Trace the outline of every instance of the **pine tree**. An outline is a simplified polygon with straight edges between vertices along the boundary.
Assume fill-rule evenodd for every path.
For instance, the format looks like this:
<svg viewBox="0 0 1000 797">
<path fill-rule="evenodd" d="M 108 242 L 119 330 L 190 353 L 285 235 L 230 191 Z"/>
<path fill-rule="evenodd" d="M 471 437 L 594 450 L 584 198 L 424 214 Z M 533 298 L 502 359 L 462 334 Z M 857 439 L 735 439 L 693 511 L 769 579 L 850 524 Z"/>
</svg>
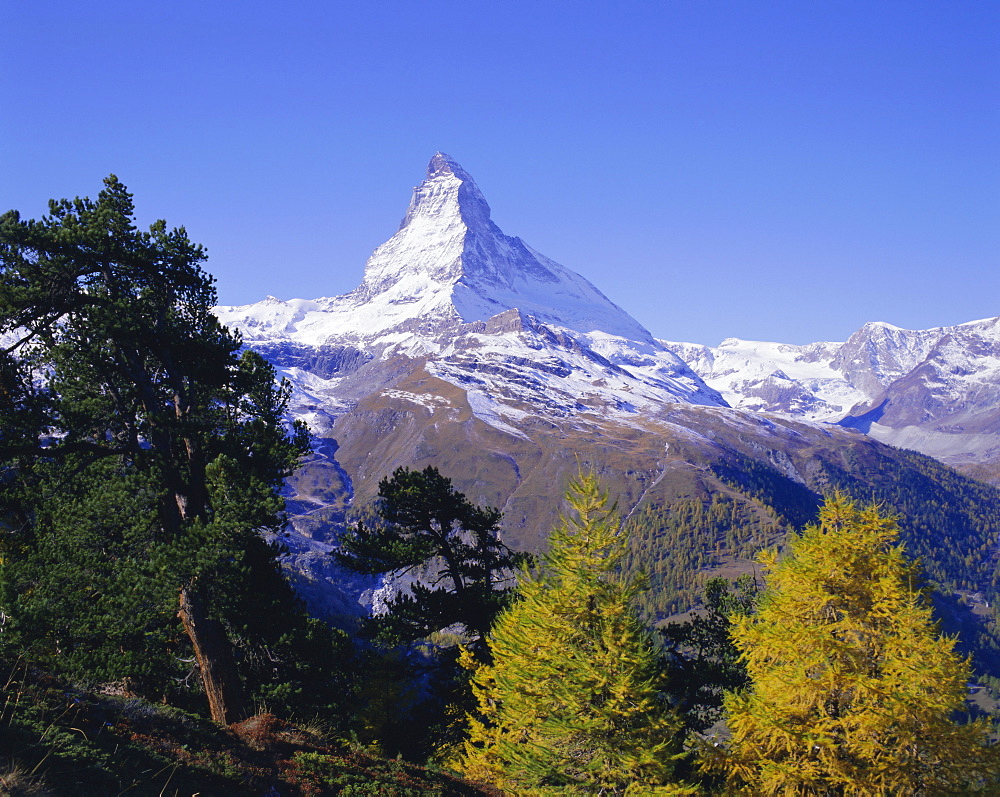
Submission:
<svg viewBox="0 0 1000 797">
<path fill-rule="evenodd" d="M 430 584 L 419 582 L 390 601 L 386 614 L 373 619 L 378 634 L 385 642 L 396 643 L 414 641 L 456 624 L 478 645 L 510 598 L 512 587 L 504 585 L 526 556 L 510 551 L 499 537 L 500 511 L 475 506 L 432 466 L 420 472 L 401 467 L 381 482 L 376 509 L 380 520 L 370 524 L 360 523 L 341 538 L 342 549 L 334 555 L 341 565 L 363 574 L 401 574 L 430 566 L 434 581 Z"/>
<path fill-rule="evenodd" d="M 747 672 L 730 635 L 734 617 L 751 615 L 756 607 L 759 588 L 753 576 L 744 573 L 733 584 L 721 577 L 711 578 L 705 584 L 702 602 L 704 611 L 692 614 L 685 622 L 670 622 L 659 630 L 670 661 L 668 671 L 677 707 L 687 727 L 701 732 L 722 718 L 723 691 L 738 689 L 748 684 Z"/>
<path fill-rule="evenodd" d="M 992 781 L 998 775 L 996 749 L 987 744 L 991 727 L 984 722 L 957 723 L 952 717 L 962 710 L 970 673 L 967 663 L 954 653 L 954 640 L 939 636 L 915 569 L 899 543 L 897 522 L 874 506 L 860 507 L 840 494 L 826 500 L 817 523 L 791 542 L 789 554 L 779 561 L 773 551 L 760 557 L 769 574 L 758 615 L 736 619 L 734 637 L 752 679 L 748 691 L 727 695 L 726 704 L 732 740 L 726 753 L 710 747 L 707 768 L 724 771 L 732 788 L 755 794 L 931 794 L 971 790 Z"/>
<path fill-rule="evenodd" d="M 469 736 L 455 765 L 470 778 L 491 782 L 517 793 L 555 787 L 616 794 L 631 785 L 661 785 L 671 782 L 679 722 L 663 698 L 659 661 L 650 637 L 639 621 L 633 599 L 642 586 L 640 579 L 621 580 L 617 573 L 628 543 L 594 475 L 581 475 L 572 482 L 566 498 L 577 517 L 564 519 L 552 535 L 539 572 L 522 578 L 514 604 L 501 615 L 488 641 L 494 663 L 477 667 L 467 653 L 464 663 L 474 670 L 473 687 L 479 710 L 469 717 Z"/>
<path fill-rule="evenodd" d="M 258 647 L 280 638 L 281 624 L 295 612 L 295 598 L 280 573 L 275 551 L 259 533 L 280 530 L 283 520 L 280 486 L 309 444 L 305 427 L 286 428 L 283 416 L 291 388 L 275 386 L 273 369 L 255 352 L 240 352 L 241 340 L 218 323 L 211 310 L 217 299 L 211 278 L 199 267 L 206 255 L 181 228 L 170 230 L 159 220 L 146 233 L 136 228 L 131 194 L 111 175 L 97 198 L 52 201 L 49 216 L 24 222 L 15 210 L 0 216 L 0 478 L 3 482 L 0 551 L 0 608 L 8 619 L 2 643 L 27 649 L 41 661 L 74 674 L 159 681 L 160 695 L 167 686 L 164 660 L 177 657 L 179 616 L 194 652 L 213 718 L 226 723 L 240 717 L 247 703 L 233 645 L 236 637 Z"/>
</svg>

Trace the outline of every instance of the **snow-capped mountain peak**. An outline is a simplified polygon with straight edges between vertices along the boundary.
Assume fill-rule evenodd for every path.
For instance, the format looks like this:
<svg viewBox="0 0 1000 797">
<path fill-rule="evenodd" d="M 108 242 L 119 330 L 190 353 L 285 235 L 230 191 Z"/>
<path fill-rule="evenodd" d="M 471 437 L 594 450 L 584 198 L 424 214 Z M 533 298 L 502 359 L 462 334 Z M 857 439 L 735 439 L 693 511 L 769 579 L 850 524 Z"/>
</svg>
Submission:
<svg viewBox="0 0 1000 797">
<path fill-rule="evenodd" d="M 296 383 L 293 409 L 316 427 L 328 427 L 359 395 L 375 393 L 385 380 L 399 381 L 398 369 L 413 369 L 448 384 L 467 401 L 473 415 L 494 428 L 510 432 L 527 415 L 578 418 L 580 424 L 601 424 L 608 416 L 625 425 L 640 425 L 676 403 L 726 406 L 719 393 L 709 388 L 677 355 L 654 340 L 648 331 L 583 277 L 536 252 L 517 238 L 505 235 L 490 218 L 490 208 L 475 182 L 455 160 L 440 152 L 431 159 L 425 180 L 415 188 L 405 217 L 397 232 L 368 258 L 361 285 L 350 293 L 332 298 L 280 301 L 271 297 L 250 306 L 215 308 L 222 323 L 240 329 L 246 342 L 264 353 Z"/>
<path fill-rule="evenodd" d="M 1000 403 L 1000 318 L 989 318 L 952 326 L 913 331 L 883 322 L 867 322 L 844 342 L 796 345 L 726 339 L 717 347 L 665 342 L 734 407 L 813 420 L 835 422 L 860 430 L 881 441 L 920 451 L 956 464 L 1000 460 L 1000 423 L 997 408 Z"/>
<path fill-rule="evenodd" d="M 236 308 L 218 308 L 227 321 L 243 328 L 249 342 L 277 335 L 315 346 L 333 337 L 369 340 L 397 331 L 452 331 L 462 323 L 481 322 L 514 308 L 540 322 L 585 334 L 599 332 L 652 344 L 651 334 L 583 277 L 536 252 L 517 237 L 506 236 L 490 218 L 490 208 L 471 176 L 451 157 L 439 152 L 431 159 L 425 180 L 415 188 L 406 214 L 396 234 L 375 250 L 365 265 L 362 285 L 343 296 L 308 302 L 292 299 L 285 310 L 263 303 Z"/>
<path fill-rule="evenodd" d="M 445 153 L 437 152 L 428 165 L 426 178 L 422 184 L 415 188 L 406 215 L 400 225 L 400 230 L 411 224 L 425 222 L 438 223 L 443 215 L 459 216 L 467 226 L 476 226 L 490 221 L 490 208 L 472 177 L 453 159 Z"/>
<path fill-rule="evenodd" d="M 395 305 L 419 303 L 424 318 L 429 308 L 418 299 L 434 293 L 439 316 L 452 316 L 465 323 L 484 320 L 514 308 L 541 321 L 582 332 L 600 331 L 640 340 L 651 340 L 648 332 L 582 277 L 534 251 L 518 238 L 505 235 L 491 219 L 489 206 L 472 177 L 451 157 L 439 152 L 430 160 L 426 179 L 414 189 L 409 208 L 397 233 L 373 253 L 366 264 L 363 284 L 352 295 L 368 304 L 381 300 Z"/>
</svg>

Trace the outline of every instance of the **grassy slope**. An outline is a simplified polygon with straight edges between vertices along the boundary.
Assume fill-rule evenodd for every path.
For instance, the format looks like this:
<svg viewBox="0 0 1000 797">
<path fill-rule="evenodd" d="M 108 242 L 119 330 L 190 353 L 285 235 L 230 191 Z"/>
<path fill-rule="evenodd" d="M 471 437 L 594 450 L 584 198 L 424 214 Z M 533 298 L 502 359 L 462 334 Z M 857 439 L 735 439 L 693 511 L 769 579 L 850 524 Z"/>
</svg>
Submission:
<svg viewBox="0 0 1000 797">
<path fill-rule="evenodd" d="M 21 663 L 3 663 L 0 724 L 0 794 L 108 795 L 314 795 L 337 794 L 376 795 L 467 795 L 494 794 L 447 775 L 379 757 L 342 743 L 331 742 L 318 733 L 296 728 L 270 715 L 262 715 L 226 729 L 195 716 L 133 698 L 95 694 L 34 670 Z"/>
</svg>

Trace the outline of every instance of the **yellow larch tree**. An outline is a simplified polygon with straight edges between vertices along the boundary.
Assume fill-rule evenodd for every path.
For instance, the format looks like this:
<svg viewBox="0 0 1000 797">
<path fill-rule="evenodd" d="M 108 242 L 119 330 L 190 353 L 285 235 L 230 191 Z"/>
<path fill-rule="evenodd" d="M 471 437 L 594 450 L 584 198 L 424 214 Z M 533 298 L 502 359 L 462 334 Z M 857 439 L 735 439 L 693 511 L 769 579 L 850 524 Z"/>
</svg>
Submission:
<svg viewBox="0 0 1000 797">
<path fill-rule="evenodd" d="M 876 795 L 962 793 L 988 788 L 998 777 L 997 748 L 989 743 L 992 726 L 986 721 L 959 723 L 971 675 L 968 663 L 954 651 L 955 641 L 938 633 L 916 569 L 899 542 L 899 524 L 875 506 L 859 506 L 843 495 L 833 495 L 823 505 L 818 522 L 791 541 L 789 553 L 779 560 L 773 551 L 760 556 L 769 575 L 758 615 L 735 619 L 733 637 L 752 680 L 748 690 L 726 696 L 726 706 L 732 738 L 727 748 L 709 749 L 705 768 L 724 772 L 731 792 L 758 794 Z"/>
<path fill-rule="evenodd" d="M 617 572 L 627 544 L 614 510 L 594 475 L 581 475 L 572 482 L 567 498 L 575 516 L 564 519 L 550 537 L 550 547 L 537 574 L 523 575 L 514 603 L 500 617 L 488 641 L 493 664 L 477 666 L 467 653 L 464 663 L 475 670 L 472 681 L 479 709 L 469 717 L 469 736 L 453 765 L 468 777 L 497 785 L 515 794 L 558 792 L 619 793 L 687 793 L 683 787 L 671 787 L 680 722 L 663 698 L 658 659 L 649 634 L 637 617 L 634 599 L 642 581 L 621 578 Z"/>
</svg>

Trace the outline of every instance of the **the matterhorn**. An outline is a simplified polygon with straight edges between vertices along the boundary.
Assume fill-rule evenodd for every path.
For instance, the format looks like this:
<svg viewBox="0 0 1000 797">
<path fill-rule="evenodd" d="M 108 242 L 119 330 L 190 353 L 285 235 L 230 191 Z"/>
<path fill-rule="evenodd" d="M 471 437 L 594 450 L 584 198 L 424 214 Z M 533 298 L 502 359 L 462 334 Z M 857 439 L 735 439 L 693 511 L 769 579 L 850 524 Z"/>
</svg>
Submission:
<svg viewBox="0 0 1000 797">
<path fill-rule="evenodd" d="M 301 589 L 316 611 L 336 613 L 366 589 L 360 582 L 339 607 L 331 597 L 345 582 L 325 557 L 352 508 L 369 505 L 381 480 L 398 467 L 435 466 L 475 502 L 502 508 L 508 543 L 524 548 L 539 548 L 558 513 L 567 478 L 581 468 L 594 468 L 616 497 L 621 514 L 663 511 L 679 502 L 723 496 L 772 523 L 776 535 L 785 521 L 798 522 L 820 493 L 843 484 L 875 486 L 876 473 L 891 471 L 903 479 L 912 467 L 909 455 L 878 443 L 854 429 L 804 418 L 734 408 L 695 371 L 712 352 L 678 348 L 690 365 L 582 277 L 502 232 L 491 219 L 489 206 L 472 178 L 450 156 L 435 154 L 397 232 L 369 257 L 360 286 L 341 297 L 282 301 L 271 297 L 255 305 L 216 308 L 222 322 L 241 331 L 246 344 L 262 352 L 294 386 L 293 413 L 308 422 L 316 437 L 314 455 L 292 479 L 289 507 L 295 531 L 289 542 Z M 745 567 L 746 544 L 706 539 L 709 567 Z M 715 381 L 735 405 L 738 399 L 730 384 Z M 377 602 L 377 594 L 360 595 L 363 603 Z"/>
<path fill-rule="evenodd" d="M 610 424 L 638 431 L 676 404 L 724 407 L 726 402 L 670 350 L 584 278 L 536 252 L 516 237 L 506 236 L 491 220 L 489 207 L 472 178 L 451 158 L 439 152 L 430 161 L 426 179 L 416 188 L 399 230 L 368 259 L 360 287 L 340 297 L 284 301 L 271 298 L 251 306 L 217 308 L 222 321 L 243 331 L 244 339 L 275 362 L 296 385 L 295 410 L 318 434 L 336 437 L 342 458 L 361 441 L 333 430 L 364 412 L 396 412 L 400 422 L 374 424 L 383 432 L 371 446 L 383 446 L 404 427 L 433 417 L 434 435 L 456 436 L 457 426 L 440 424 L 444 418 L 463 418 L 463 439 L 480 436 L 527 442 L 534 426 L 568 425 L 578 432 Z M 367 451 L 359 471 L 348 469 L 353 481 L 367 482 L 401 464 L 415 464 L 428 443 L 413 436 L 404 451 L 397 447 L 377 460 Z M 479 454 L 509 447 L 507 442 L 482 446 Z"/>
<path fill-rule="evenodd" d="M 248 344 L 272 350 L 275 345 L 299 344 L 318 351 L 331 346 L 340 358 L 346 345 L 356 349 L 356 360 L 402 355 L 417 357 L 431 355 L 485 374 L 481 364 L 514 355 L 540 362 L 538 339 L 558 335 L 567 351 L 564 362 L 548 364 L 564 377 L 572 373 L 585 382 L 603 378 L 609 364 L 632 369 L 614 372 L 624 382 L 618 387 L 593 386 L 592 395 L 604 394 L 609 404 L 635 404 L 634 398 L 645 396 L 658 403 L 669 397 L 691 403 L 725 406 L 725 402 L 669 350 L 655 341 L 647 330 L 582 277 L 538 253 L 517 238 L 505 235 L 491 220 L 489 206 L 471 177 L 451 157 L 438 152 L 429 164 L 426 180 L 416 188 L 398 232 L 369 257 L 361 286 L 341 297 L 283 302 L 272 298 L 254 306 L 217 308 L 223 322 L 240 328 Z M 549 397 L 562 396 L 569 409 L 582 398 L 578 385 L 553 381 L 534 373 L 522 386 L 539 388 Z M 477 394 L 477 405 L 500 403 L 483 417 L 491 422 L 503 415 L 506 390 L 479 389 L 466 379 L 461 382 Z M 530 371 L 538 371 L 534 362 L 526 364 Z"/>
</svg>

